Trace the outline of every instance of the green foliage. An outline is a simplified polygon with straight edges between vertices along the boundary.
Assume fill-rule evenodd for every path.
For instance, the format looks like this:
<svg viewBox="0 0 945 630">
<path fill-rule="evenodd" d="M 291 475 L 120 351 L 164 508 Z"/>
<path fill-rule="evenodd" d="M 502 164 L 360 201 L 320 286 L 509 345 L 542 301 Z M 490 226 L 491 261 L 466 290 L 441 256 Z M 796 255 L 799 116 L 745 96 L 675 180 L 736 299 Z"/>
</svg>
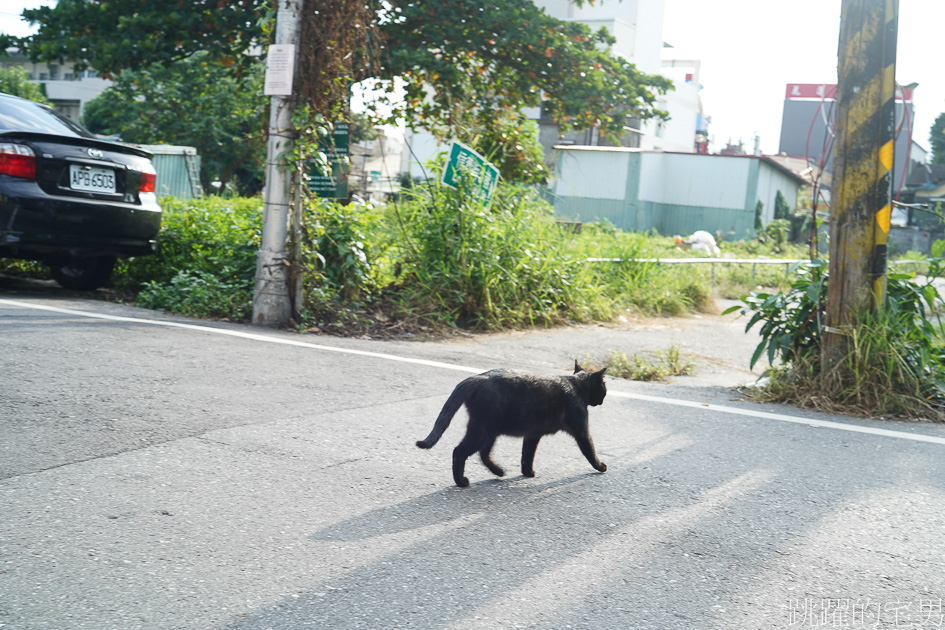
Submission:
<svg viewBox="0 0 945 630">
<path fill-rule="evenodd" d="M 249 319 L 261 225 L 261 201 L 257 199 L 225 199 L 211 197 L 197 200 L 162 199 L 163 215 L 158 254 L 120 261 L 113 276 L 113 284 L 117 290 L 135 292 L 143 289 L 140 305 L 200 317 L 218 317 L 241 321 Z"/>
<path fill-rule="evenodd" d="M 748 240 L 729 241 L 725 243 L 726 252 L 731 254 L 738 258 L 751 258 L 755 257 L 776 258 L 791 258 L 796 259 L 809 258 L 809 246 L 805 244 L 782 243 L 779 247 L 774 243 L 764 239 L 746 239 Z"/>
<path fill-rule="evenodd" d="M 292 260 L 292 272 L 302 274 L 301 325 L 348 334 L 371 330 L 414 331 L 446 325 L 483 329 L 540 326 L 569 321 L 610 320 L 625 312 L 674 315 L 710 306 L 709 283 L 704 273 L 688 268 L 631 260 L 654 257 L 665 238 L 622 232 L 609 223 L 585 224 L 580 234 L 561 228 L 548 206 L 529 188 L 501 183 L 490 208 L 470 201 L 464 194 L 431 182 L 414 186 L 399 203 L 377 208 L 315 201 L 305 207 L 297 260 Z M 139 294 L 139 305 L 191 315 L 243 321 L 249 320 L 261 217 L 261 200 L 213 197 L 193 200 L 165 199 L 159 254 L 119 262 L 113 279 L 116 290 Z M 587 260 L 595 258 L 621 258 L 621 262 Z"/>
<path fill-rule="evenodd" d="M 932 150 L 932 155 L 931 162 L 937 164 L 945 164 L 945 112 L 937 116 L 930 131 L 930 142 Z"/>
<path fill-rule="evenodd" d="M 692 360 L 683 360 L 680 347 L 673 343 L 667 351 L 648 355 L 635 354 L 629 355 L 613 350 L 604 361 L 595 361 L 588 356 L 582 364 L 587 371 L 596 371 L 604 367 L 608 369 L 608 375 L 618 378 L 639 381 L 666 381 L 672 376 L 682 376 L 692 374 L 694 367 Z"/>
<path fill-rule="evenodd" d="M 664 76 L 646 74 L 608 50 L 614 39 L 602 29 L 596 33 L 580 23 L 553 19 L 530 0 L 465 0 L 431 3 L 402 0 L 346 6 L 347 10 L 368 8 L 374 19 L 358 26 L 334 19 L 335 33 L 318 33 L 300 53 L 302 61 L 326 51 L 332 59 L 360 58 L 370 56 L 360 43 L 355 50 L 336 50 L 329 42 L 347 40 L 352 32 L 378 32 L 373 47 L 382 51 L 380 64 L 356 63 L 345 72 L 301 72 L 299 78 L 310 100 L 354 81 L 381 80 L 393 93 L 395 80 L 405 81 L 407 98 L 393 97 L 378 103 L 378 111 L 389 111 L 389 119 L 405 119 L 414 127 L 429 129 L 441 138 L 457 135 L 464 113 L 479 112 L 481 116 L 521 113 L 523 107 L 544 106 L 544 111 L 565 127 L 588 129 L 596 126 L 604 135 L 621 136 L 627 115 L 643 120 L 667 115 L 655 108 L 658 96 L 673 86 Z M 121 74 L 132 68 L 167 67 L 201 53 L 210 63 L 247 68 L 255 59 L 246 53 L 254 45 L 268 43 L 274 12 L 271 0 L 197 0 L 172 4 L 140 1 L 131 12 L 124 3 L 111 1 L 61 0 L 54 6 L 27 10 L 23 14 L 40 28 L 36 34 L 18 41 L 7 37 L 6 44 L 21 43 L 34 60 L 77 59 L 77 70 L 91 66 L 108 76 Z M 481 125 L 489 134 L 500 127 L 499 122 Z M 306 8 L 314 11 L 319 4 L 308 2 Z M 341 16 L 341 9 L 322 13 Z"/>
<path fill-rule="evenodd" d="M 44 92 L 41 85 L 29 81 L 29 72 L 23 67 L 12 66 L 6 68 L 0 67 L 0 92 L 32 100 L 47 105 L 51 104 Z"/>
<path fill-rule="evenodd" d="M 834 333 L 844 336 L 844 354 L 826 373 L 822 371 L 823 318 L 827 293 L 826 264 L 819 260 L 799 267 L 799 278 L 785 294 L 754 293 L 742 298 L 744 306 L 729 308 L 724 314 L 738 310 L 754 312 L 746 327 L 746 331 L 762 321 L 761 340 L 751 359 L 751 367 L 766 353 L 770 365 L 779 357 L 784 367 L 774 370 L 771 385 L 760 393 L 760 397 L 773 400 L 786 400 L 829 410 L 854 410 L 865 413 L 938 416 L 940 406 L 945 400 L 945 349 L 942 345 L 943 327 L 931 315 L 944 304 L 932 282 L 943 273 L 943 259 L 933 258 L 928 260 L 929 274 L 920 282 L 913 273 L 889 273 L 887 279 L 887 298 L 884 308 L 877 313 L 864 313 L 851 325 Z"/>
<path fill-rule="evenodd" d="M 527 189 L 513 186 L 500 186 L 489 209 L 475 202 L 461 190 L 453 190 L 435 183 L 412 189 L 410 200 L 397 208 L 406 256 L 402 264 L 404 279 L 401 286 L 409 302 L 418 309 L 432 308 L 450 324 L 487 328 L 523 325 L 550 325 L 573 312 L 576 276 L 582 273 L 582 265 L 565 251 L 563 239 L 548 206 Z"/>
<path fill-rule="evenodd" d="M 789 220 L 791 210 L 784 197 L 781 191 L 777 189 L 775 199 L 774 220 Z"/>
<path fill-rule="evenodd" d="M 37 261 L 16 259 L 12 258 L 0 258 L 0 273 L 10 276 L 49 279 L 50 277 L 48 266 L 41 262 Z"/>
<path fill-rule="evenodd" d="M 721 297 L 727 299 L 737 299 L 763 287 L 771 289 L 786 290 L 791 284 L 793 280 L 790 270 L 791 263 L 783 264 L 727 264 L 717 266 L 714 271 L 713 283 L 716 293 Z"/>
<path fill-rule="evenodd" d="M 660 265 L 647 259 L 675 256 L 680 251 L 672 247 L 672 239 L 623 231 L 605 221 L 583 225 L 582 235 L 570 242 L 579 259 L 604 259 L 599 262 L 589 263 L 590 285 L 603 288 L 612 299 L 616 312 L 627 309 L 650 314 L 673 316 L 697 310 L 706 310 L 711 302 L 709 278 L 699 268 L 682 265 Z"/>
<path fill-rule="evenodd" d="M 76 71 L 91 67 L 109 75 L 116 75 L 129 68 L 142 68 L 157 64 L 168 66 L 200 52 L 208 53 L 215 61 L 228 65 L 251 61 L 245 52 L 263 39 L 265 25 L 261 20 L 270 3 L 263 0 L 190 0 L 176 3 L 156 2 L 137 2 L 131 11 L 126 3 L 115 1 L 59 0 L 54 5 L 24 10 L 22 16 L 40 29 L 37 33 L 20 41 L 34 59 L 54 60 L 67 59 L 76 61 Z"/>
<path fill-rule="evenodd" d="M 153 65 L 141 70 L 124 72 L 116 79 L 114 84 L 86 105 L 83 115 L 84 126 L 95 133 L 119 135 L 124 142 L 147 144 L 171 144 L 195 146 L 201 157 L 201 178 L 206 189 L 213 180 L 219 180 L 224 187 L 233 178 L 242 194 L 254 194 L 262 188 L 265 154 L 265 129 L 268 105 L 260 86 L 261 70 L 242 75 L 235 70 L 213 62 L 207 54 L 198 54 L 169 66 Z"/>
<path fill-rule="evenodd" d="M 303 241 L 302 246 L 303 260 L 307 261 L 307 271 L 313 272 L 312 278 L 318 280 L 320 285 L 339 295 L 347 301 L 355 301 L 377 288 L 374 266 L 375 257 L 368 240 L 367 233 L 370 225 L 378 218 L 370 213 L 372 208 L 360 209 L 353 205 L 346 206 L 317 200 L 309 205 L 303 219 Z"/>
<path fill-rule="evenodd" d="M 754 217 L 754 228 L 756 235 L 760 235 L 764 229 L 763 216 L 763 209 L 764 205 L 762 201 L 758 200 L 756 205 Z"/>
<path fill-rule="evenodd" d="M 245 321 L 251 316 L 253 295 L 252 284 L 240 278 L 225 279 L 209 273 L 200 271 L 180 271 L 166 285 L 155 282 L 148 283 L 137 296 L 136 303 L 138 307 L 170 311 L 192 317 Z"/>
<path fill-rule="evenodd" d="M 361 291 L 361 309 L 372 311 L 381 305 L 391 320 L 424 322 L 482 329 L 548 325 L 565 321 L 610 320 L 626 310 L 674 315 L 709 306 L 709 285 L 703 276 L 632 259 L 652 257 L 654 238 L 621 231 L 606 223 L 585 225 L 580 235 L 561 227 L 548 206 L 529 188 L 501 183 L 489 209 L 458 192 L 430 182 L 418 185 L 402 195 L 402 201 L 387 207 L 387 219 L 375 219 L 367 229 L 367 243 L 378 243 L 367 254 L 379 291 Z M 621 258 L 620 262 L 588 260 L 588 258 Z"/>
<path fill-rule="evenodd" d="M 937 240 L 932 244 L 931 251 L 931 256 L 934 258 L 942 258 L 945 254 L 945 240 Z"/>
<path fill-rule="evenodd" d="M 296 305 L 302 327 L 346 334 L 355 334 L 370 329 L 379 318 L 382 328 L 388 317 L 397 318 L 403 315 L 394 308 L 380 304 L 383 299 L 382 285 L 394 280 L 388 251 L 394 238 L 394 229 L 386 223 L 385 211 L 370 205 L 344 205 L 326 200 L 313 200 L 303 208 L 302 228 L 298 233 L 299 243 L 293 245 L 291 250 L 298 252 L 293 264 L 294 271 L 301 274 L 302 295 L 300 304 Z"/>
<path fill-rule="evenodd" d="M 743 314 L 750 310 L 754 313 L 746 326 L 746 332 L 759 323 L 763 322 L 760 333 L 762 340 L 757 347 L 750 361 L 751 369 L 767 350 L 768 363 L 772 365 L 778 356 L 787 363 L 819 352 L 822 340 L 822 327 L 826 289 L 827 265 L 822 259 L 810 262 L 796 265 L 793 270 L 798 275 L 789 290 L 783 293 L 754 292 L 742 298 L 743 306 L 734 306 L 724 311 L 722 315 L 742 310 Z"/>
<path fill-rule="evenodd" d="M 543 163 L 544 152 L 538 137 L 538 124 L 511 111 L 497 112 L 484 112 L 480 110 L 471 114 L 472 121 L 468 127 L 457 126 L 457 138 L 471 146 L 484 156 L 499 169 L 501 177 L 510 182 L 525 183 L 544 183 L 549 175 Z"/>
<path fill-rule="evenodd" d="M 813 355 L 799 360 L 790 365 L 771 370 L 769 385 L 754 394 L 759 400 L 788 402 L 833 413 L 855 413 L 859 415 L 941 420 L 944 389 L 941 350 L 936 348 L 929 351 L 929 337 L 914 338 L 909 331 L 915 332 L 909 318 L 890 310 L 883 310 L 878 313 L 867 313 L 860 315 L 847 336 L 844 351 L 838 361 L 825 371 L 819 356 Z"/>
<path fill-rule="evenodd" d="M 773 219 L 765 228 L 765 233 L 768 239 L 775 247 L 777 251 L 786 244 L 790 235 L 790 219 Z"/>
<path fill-rule="evenodd" d="M 664 115 L 653 107 L 659 94 L 671 89 L 671 82 L 663 77 L 642 73 L 632 64 L 606 51 L 614 40 L 604 29 L 593 32 L 584 24 L 553 19 L 529 0 L 465 0 L 439 3 L 396 2 L 391 13 L 394 18 L 385 27 L 390 57 L 383 79 L 406 78 L 406 99 L 391 102 L 394 117 L 403 117 L 443 138 L 452 135 L 452 117 L 476 109 L 494 112 L 544 105 L 545 112 L 565 127 L 583 129 L 598 126 L 603 135 L 622 136 L 625 116 L 632 115 L 641 119 Z M 435 89 L 431 95 L 426 90 L 431 84 Z"/>
</svg>

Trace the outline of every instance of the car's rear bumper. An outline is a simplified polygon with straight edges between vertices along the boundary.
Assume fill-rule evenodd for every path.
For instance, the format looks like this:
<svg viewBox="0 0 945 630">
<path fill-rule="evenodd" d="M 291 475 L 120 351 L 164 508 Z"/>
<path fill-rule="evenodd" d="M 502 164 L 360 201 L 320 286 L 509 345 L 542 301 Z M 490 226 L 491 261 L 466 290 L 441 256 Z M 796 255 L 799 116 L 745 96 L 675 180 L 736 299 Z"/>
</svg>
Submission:
<svg viewBox="0 0 945 630">
<path fill-rule="evenodd" d="M 58 256 L 80 257 L 100 255 L 131 256 L 149 254 L 156 251 L 156 238 L 160 228 L 161 210 L 154 194 L 141 194 L 134 204 L 48 195 L 32 182 L 8 182 L 0 182 L 0 256 L 31 258 L 48 258 Z"/>
</svg>

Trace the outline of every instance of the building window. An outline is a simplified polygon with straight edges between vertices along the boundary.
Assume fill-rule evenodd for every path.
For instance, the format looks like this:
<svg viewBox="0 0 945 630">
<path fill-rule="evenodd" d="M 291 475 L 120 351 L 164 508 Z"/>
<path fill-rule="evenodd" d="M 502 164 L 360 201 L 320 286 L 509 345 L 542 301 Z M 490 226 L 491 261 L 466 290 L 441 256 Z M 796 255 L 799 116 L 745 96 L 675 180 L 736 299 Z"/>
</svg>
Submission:
<svg viewBox="0 0 945 630">
<path fill-rule="evenodd" d="M 58 80 L 59 76 L 59 66 L 54 64 L 49 66 L 49 76 L 50 80 Z"/>
</svg>

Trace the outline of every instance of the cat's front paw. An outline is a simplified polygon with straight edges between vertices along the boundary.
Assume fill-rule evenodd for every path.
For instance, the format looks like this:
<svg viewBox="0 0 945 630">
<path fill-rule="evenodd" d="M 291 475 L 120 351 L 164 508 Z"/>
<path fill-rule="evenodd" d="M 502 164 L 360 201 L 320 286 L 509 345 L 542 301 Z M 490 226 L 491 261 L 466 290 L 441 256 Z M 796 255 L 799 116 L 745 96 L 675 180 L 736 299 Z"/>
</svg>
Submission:
<svg viewBox="0 0 945 630">
<path fill-rule="evenodd" d="M 607 465 L 602 462 L 598 464 L 600 465 L 595 467 L 598 471 L 602 473 L 606 471 L 607 469 Z"/>
<path fill-rule="evenodd" d="M 522 472 L 523 476 L 528 477 L 535 477 L 535 471 L 532 469 L 528 470 L 523 470 Z"/>
<path fill-rule="evenodd" d="M 460 478 L 462 479 L 455 480 L 458 487 L 460 487 L 464 488 L 469 486 L 469 482 L 468 478 L 464 477 Z"/>
</svg>

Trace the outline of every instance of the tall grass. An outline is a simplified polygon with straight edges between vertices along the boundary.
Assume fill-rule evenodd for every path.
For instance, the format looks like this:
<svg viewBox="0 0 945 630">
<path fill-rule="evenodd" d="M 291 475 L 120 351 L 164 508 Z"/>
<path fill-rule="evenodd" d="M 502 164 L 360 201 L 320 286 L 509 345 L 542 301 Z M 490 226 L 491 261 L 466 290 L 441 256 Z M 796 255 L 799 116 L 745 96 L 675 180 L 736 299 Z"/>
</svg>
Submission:
<svg viewBox="0 0 945 630">
<path fill-rule="evenodd" d="M 585 262 L 593 285 L 604 287 L 617 312 L 627 310 L 672 316 L 708 308 L 710 300 L 710 284 L 706 275 L 698 268 L 680 265 L 662 265 L 647 260 L 663 257 L 666 239 L 658 236 L 627 232 L 618 229 L 608 222 L 585 224 L 579 237 L 570 242 L 574 256 L 583 261 L 590 259 L 606 259 L 598 262 Z"/>
<path fill-rule="evenodd" d="M 899 317 L 885 310 L 875 314 L 864 314 L 851 329 L 844 351 L 840 359 L 824 371 L 820 355 L 816 354 L 797 359 L 790 364 L 770 371 L 768 384 L 754 395 L 761 400 L 785 402 L 832 413 L 854 413 L 859 415 L 942 420 L 941 384 L 934 382 L 942 377 L 941 357 L 925 356 L 917 340 L 904 338 L 904 332 L 910 328 Z"/>
<path fill-rule="evenodd" d="M 434 184 L 418 187 L 406 201 L 391 208 L 403 238 L 397 247 L 403 256 L 404 275 L 393 288 L 404 305 L 411 309 L 427 310 L 430 317 L 452 325 L 489 329 L 525 326 L 545 326 L 564 321 L 610 320 L 627 309 L 673 315 L 707 306 L 710 290 L 702 277 L 636 260 L 654 256 L 654 238 L 620 231 L 608 224 L 586 225 L 579 235 L 563 228 L 555 218 L 551 207 L 527 187 L 502 186 L 488 209 L 470 199 L 469 195 Z M 619 258 L 622 262 L 589 262 L 588 258 Z"/>
<path fill-rule="evenodd" d="M 486 207 L 459 191 L 435 184 L 416 188 L 405 202 L 392 207 L 402 236 L 398 249 L 402 256 L 403 276 L 392 289 L 408 308 L 427 310 L 429 316 L 448 324 L 488 329 L 526 325 L 550 325 L 566 317 L 581 319 L 608 316 L 608 307 L 595 288 L 587 282 L 587 269 L 571 252 L 547 205 L 527 188 L 506 186 L 500 188 L 490 206 Z"/>
<path fill-rule="evenodd" d="M 380 206 L 344 206 L 317 200 L 305 205 L 299 259 L 291 261 L 293 273 L 302 274 L 303 294 L 298 325 L 342 332 L 404 322 L 428 327 L 447 326 L 482 330 L 553 325 L 564 322 L 609 321 L 626 312 L 673 315 L 709 308 L 710 283 L 702 270 L 634 261 L 662 256 L 666 238 L 624 232 L 607 223 L 586 224 L 579 235 L 561 226 L 549 205 L 530 188 L 501 184 L 488 208 L 464 193 L 433 182 L 416 186 L 396 202 Z M 163 199 L 165 211 L 158 255 L 121 262 L 113 281 L 120 291 L 137 292 L 139 305 L 196 316 L 249 320 L 261 226 L 262 200 L 209 198 L 196 200 Z M 623 262 L 588 262 L 588 258 L 620 258 Z"/>
</svg>

